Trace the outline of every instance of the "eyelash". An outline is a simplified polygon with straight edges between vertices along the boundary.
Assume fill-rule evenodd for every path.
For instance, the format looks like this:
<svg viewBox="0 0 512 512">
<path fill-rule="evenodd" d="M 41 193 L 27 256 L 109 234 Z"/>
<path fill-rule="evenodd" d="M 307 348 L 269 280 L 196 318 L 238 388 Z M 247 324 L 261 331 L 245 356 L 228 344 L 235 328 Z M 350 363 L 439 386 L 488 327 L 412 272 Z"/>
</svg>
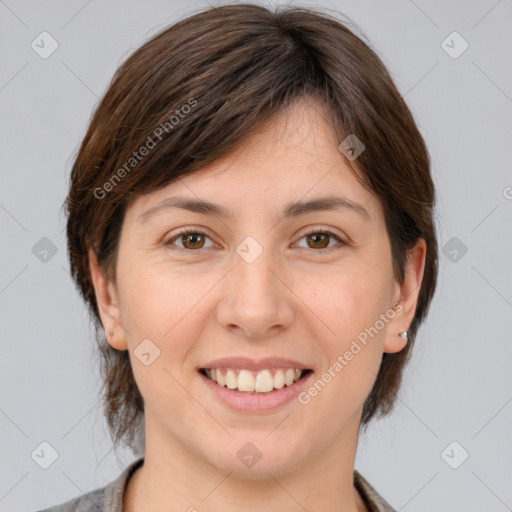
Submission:
<svg viewBox="0 0 512 512">
<path fill-rule="evenodd" d="M 200 230 L 188 228 L 182 231 L 181 231 L 176 234 L 164 244 L 167 246 L 170 246 L 179 238 L 189 234 L 199 234 L 211 239 L 206 233 Z M 349 244 L 343 240 L 336 234 L 328 230 L 320 230 L 316 229 L 306 233 L 301 236 L 300 240 L 303 238 L 313 234 L 323 234 L 332 237 L 336 238 L 341 245 L 345 246 Z M 315 249 L 310 249 L 314 252 L 324 254 L 336 249 L 336 247 L 329 247 L 331 248 Z M 199 252 L 203 249 L 186 249 L 179 247 L 176 249 L 187 252 Z"/>
</svg>

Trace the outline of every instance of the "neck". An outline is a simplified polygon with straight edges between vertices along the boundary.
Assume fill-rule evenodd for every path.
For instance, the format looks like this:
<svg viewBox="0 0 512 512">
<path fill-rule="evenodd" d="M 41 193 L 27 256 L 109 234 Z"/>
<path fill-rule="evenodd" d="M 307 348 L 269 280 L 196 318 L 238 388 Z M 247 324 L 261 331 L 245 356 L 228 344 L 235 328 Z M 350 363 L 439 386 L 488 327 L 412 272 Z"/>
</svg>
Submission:
<svg viewBox="0 0 512 512">
<path fill-rule="evenodd" d="M 189 450 L 168 432 L 158 432 L 156 424 L 151 424 L 151 418 L 146 415 L 146 447 L 143 465 L 134 473 L 128 483 L 124 498 L 123 512 L 137 512 L 148 510 L 155 512 L 175 510 L 210 512 L 221 510 L 225 512 L 237 512 L 242 509 L 248 512 L 258 512 L 262 510 L 289 512 L 309 511 L 366 512 L 367 508 L 353 485 L 353 472 L 359 423 L 347 427 L 347 431 L 338 437 L 334 445 L 297 464 L 275 466 L 267 470 L 261 470 L 257 477 L 249 471 L 246 476 L 233 470 L 224 471 Z"/>
</svg>

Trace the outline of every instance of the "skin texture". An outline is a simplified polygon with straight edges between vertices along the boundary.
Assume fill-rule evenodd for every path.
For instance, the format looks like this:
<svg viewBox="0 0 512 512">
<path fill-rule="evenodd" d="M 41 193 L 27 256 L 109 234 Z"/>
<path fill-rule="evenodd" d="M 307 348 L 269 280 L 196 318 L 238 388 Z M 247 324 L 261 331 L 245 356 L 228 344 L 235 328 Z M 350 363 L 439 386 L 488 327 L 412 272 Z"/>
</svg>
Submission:
<svg viewBox="0 0 512 512">
<path fill-rule="evenodd" d="M 425 262 L 425 243 L 421 238 L 410 257 L 403 286 L 394 281 L 390 247 L 380 200 L 357 181 L 344 162 L 321 104 L 301 102 L 258 128 L 229 155 L 157 191 L 136 199 L 126 212 L 121 234 L 115 284 L 105 278 L 90 251 L 91 270 L 105 332 L 114 331 L 107 341 L 118 350 L 129 350 L 135 378 L 145 402 L 146 450 L 144 464 L 130 480 L 124 502 L 125 511 L 159 510 L 244 511 L 278 510 L 286 512 L 332 510 L 351 512 L 367 510 L 353 486 L 352 478 L 362 406 L 373 385 L 384 352 L 399 352 L 407 342 L 397 334 L 408 328 L 414 315 Z M 258 415 L 235 412 L 219 401 L 200 379 L 195 368 L 219 357 L 244 356 L 256 359 L 275 356 L 298 360 L 316 372 L 314 381 L 348 350 L 358 334 L 373 324 L 397 302 L 403 307 L 306 406 L 293 400 L 275 411 Z M 335 194 L 362 204 L 372 217 L 369 222 L 349 210 L 320 211 L 287 220 L 280 215 L 287 203 Z M 140 224 L 139 215 L 163 199 L 176 195 L 213 201 L 235 212 L 232 219 L 175 209 L 161 211 Z M 250 234 L 260 245 L 264 252 L 250 265 L 236 253 L 237 246 Z M 133 354 L 134 349 L 147 337 L 160 349 L 160 357 L 146 367 Z M 263 455 L 251 469 L 241 464 L 236 452 L 250 440 Z M 180 236 L 170 243 L 180 228 L 196 228 L 208 235 L 195 241 Z M 321 240 L 304 236 L 315 227 L 315 233 L 329 230 L 349 244 L 344 246 L 334 237 Z M 327 246 L 334 248 L 324 255 L 318 250 Z"/>
</svg>

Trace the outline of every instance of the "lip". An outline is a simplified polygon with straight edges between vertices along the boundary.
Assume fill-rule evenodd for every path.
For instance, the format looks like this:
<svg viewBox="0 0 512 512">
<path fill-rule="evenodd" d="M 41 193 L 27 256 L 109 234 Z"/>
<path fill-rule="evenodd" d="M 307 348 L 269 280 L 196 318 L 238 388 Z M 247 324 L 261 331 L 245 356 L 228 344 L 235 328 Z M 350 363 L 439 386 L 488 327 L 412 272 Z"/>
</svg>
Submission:
<svg viewBox="0 0 512 512">
<path fill-rule="evenodd" d="M 290 386 L 284 386 L 280 389 L 275 389 L 271 392 L 265 393 L 251 394 L 222 387 L 198 371 L 199 377 L 218 399 L 230 408 L 242 413 L 257 414 L 274 411 L 294 399 L 308 384 L 314 373 L 311 371 Z"/>
<path fill-rule="evenodd" d="M 246 357 L 230 357 L 219 359 L 205 363 L 197 368 L 197 370 L 204 369 L 221 368 L 244 369 L 255 371 L 259 371 L 265 369 L 291 368 L 296 369 L 306 370 L 311 368 L 299 362 L 293 360 L 280 358 L 266 358 L 257 361 Z"/>
</svg>

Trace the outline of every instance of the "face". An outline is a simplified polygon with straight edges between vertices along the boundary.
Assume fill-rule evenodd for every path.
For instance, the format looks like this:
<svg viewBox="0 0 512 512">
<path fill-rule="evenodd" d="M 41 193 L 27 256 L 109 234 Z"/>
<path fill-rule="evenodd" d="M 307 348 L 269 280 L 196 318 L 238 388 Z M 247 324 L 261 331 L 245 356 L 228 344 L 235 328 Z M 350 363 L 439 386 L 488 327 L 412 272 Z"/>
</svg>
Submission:
<svg viewBox="0 0 512 512">
<path fill-rule="evenodd" d="M 267 478 L 268 472 L 277 476 L 317 460 L 329 450 L 348 446 L 357 436 L 363 404 L 373 385 L 384 352 L 397 352 L 406 345 L 398 333 L 410 327 L 423 272 L 424 248 L 420 242 L 401 286 L 394 280 L 390 248 L 381 202 L 358 182 L 345 163 L 320 104 L 298 105 L 256 130 L 229 155 L 157 191 L 137 199 L 126 212 L 119 244 L 116 285 L 105 281 L 91 257 L 91 267 L 105 330 L 115 332 L 108 342 L 116 349 L 129 350 L 134 376 L 145 401 L 146 437 L 182 450 L 208 466 L 246 478 Z M 219 358 L 247 358 L 251 360 L 220 363 L 222 375 L 231 367 L 236 378 L 244 369 L 263 385 L 268 385 L 268 373 L 259 378 L 256 363 L 271 357 L 264 364 L 273 379 L 279 367 L 312 370 L 293 384 L 258 394 L 222 388 L 199 372 Z M 295 208 L 287 213 L 288 205 L 329 197 L 343 198 L 357 207 Z M 169 198 L 216 203 L 223 212 L 193 211 L 163 202 Z M 247 455 L 262 458 L 251 468 Z M 278 388 L 280 376 L 271 382 Z"/>
</svg>

